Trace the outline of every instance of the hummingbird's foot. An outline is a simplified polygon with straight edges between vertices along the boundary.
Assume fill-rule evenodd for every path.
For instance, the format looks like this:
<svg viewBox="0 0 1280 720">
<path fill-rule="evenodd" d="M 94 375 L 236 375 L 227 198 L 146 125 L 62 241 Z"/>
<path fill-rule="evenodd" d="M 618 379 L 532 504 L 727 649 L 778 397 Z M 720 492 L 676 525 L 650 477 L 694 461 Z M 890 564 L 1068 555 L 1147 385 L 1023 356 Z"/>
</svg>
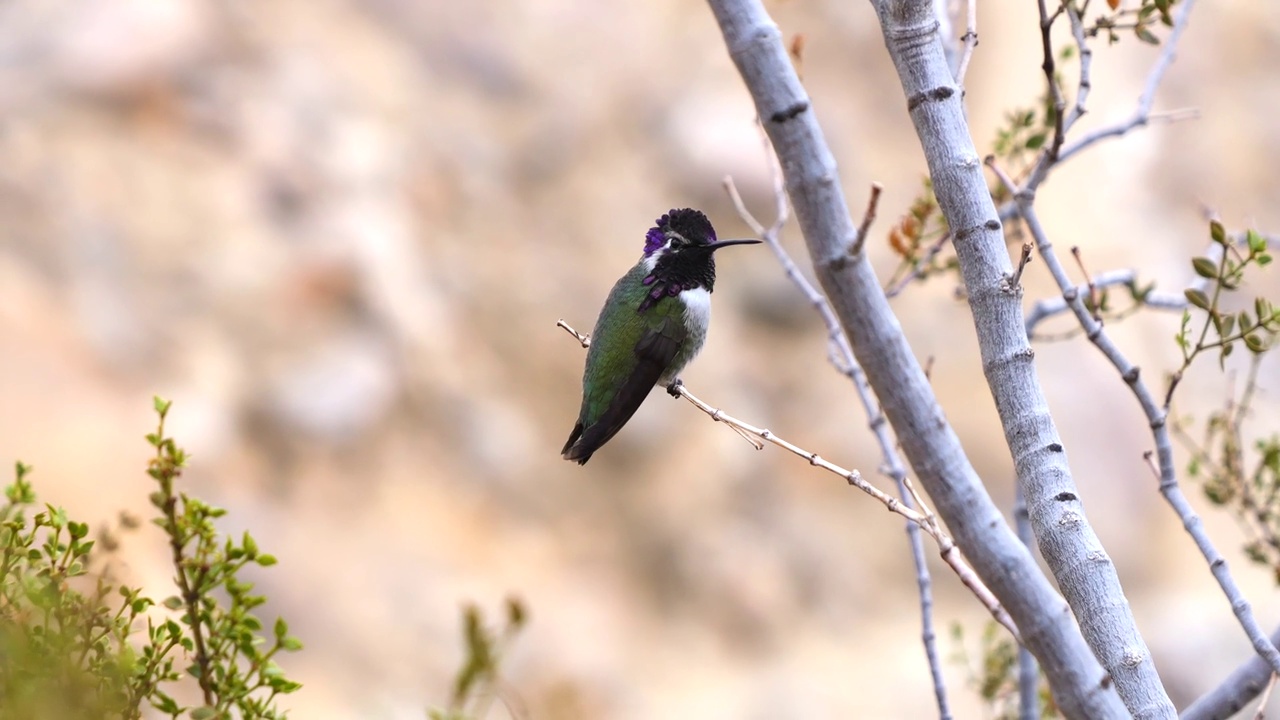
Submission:
<svg viewBox="0 0 1280 720">
<path fill-rule="evenodd" d="M 680 390 L 683 385 L 681 378 L 675 378 L 667 385 L 666 389 L 669 395 L 670 395 L 674 398 L 679 398 L 681 394 Z"/>
</svg>

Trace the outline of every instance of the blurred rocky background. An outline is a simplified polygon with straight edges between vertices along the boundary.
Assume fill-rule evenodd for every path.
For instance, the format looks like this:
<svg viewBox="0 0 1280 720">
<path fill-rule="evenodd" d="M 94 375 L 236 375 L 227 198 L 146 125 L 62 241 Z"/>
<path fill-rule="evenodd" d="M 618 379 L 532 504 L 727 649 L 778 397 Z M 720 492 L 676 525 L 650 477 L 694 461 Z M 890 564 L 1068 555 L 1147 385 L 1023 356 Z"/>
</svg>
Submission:
<svg viewBox="0 0 1280 720">
<path fill-rule="evenodd" d="M 509 593 L 524 598 L 532 619 L 505 662 L 506 685 L 532 718 L 905 718 L 933 714 L 903 523 L 840 482 L 772 449 L 759 452 L 684 404 L 656 394 L 619 437 L 582 469 L 557 456 L 576 414 L 583 352 L 554 323 L 560 317 L 587 331 L 610 284 L 635 261 L 651 220 L 672 206 L 705 208 L 724 237 L 745 234 L 719 184 L 730 173 L 765 220 L 772 209 L 767 170 L 748 97 L 703 3 L 445 2 L 306 0 L 11 0 L 0 5 L 0 459 L 31 462 L 43 497 L 94 523 L 146 509 L 150 395 L 173 398 L 172 430 L 194 455 L 189 490 L 229 509 L 228 530 L 248 529 L 282 561 L 258 581 L 308 649 L 287 662 L 306 689 L 287 700 L 298 718 L 414 718 L 445 701 L 462 654 L 458 609 L 469 600 L 496 611 Z M 1058 245 L 1080 245 L 1091 270 L 1131 266 L 1174 292 L 1189 279 L 1188 257 L 1206 245 L 1205 206 L 1233 226 L 1278 230 L 1280 7 L 1265 2 L 1199 6 L 1155 108 L 1198 107 L 1201 119 L 1148 128 L 1071 161 L 1041 191 L 1041 214 Z M 1250 652 L 1230 610 L 1141 460 L 1150 436 L 1118 377 L 1084 340 L 1039 346 L 1038 359 L 1089 512 L 1114 559 L 1174 699 L 1187 702 Z M 701 397 L 872 476 L 880 460 L 850 386 L 828 366 L 822 328 L 765 249 L 723 256 L 711 341 L 684 378 Z M 920 189 L 924 163 L 869 4 L 795 0 L 768 3 L 787 37 L 804 34 L 804 76 L 856 209 L 873 179 L 886 185 L 871 251 L 886 280 L 896 264 L 884 236 Z M 966 305 L 955 300 L 952 278 L 911 287 L 894 305 L 951 418 L 997 499 L 1011 505 L 1011 464 L 983 380 Z M 1034 3 L 980 3 L 980 43 L 967 80 L 967 106 L 982 153 L 1011 108 L 1030 106 L 1043 89 Z M 1088 128 L 1129 116 L 1156 50 L 1132 41 L 1096 47 Z M 1112 327 L 1118 341 L 1154 379 L 1177 364 L 1176 317 L 1145 313 Z M 1243 560 L 1235 522 L 1201 505 L 1267 627 L 1280 621 L 1272 577 Z M 976 602 L 934 564 L 941 653 L 956 652 L 946 627 L 960 621 L 976 639 L 985 620 Z M 159 588 L 169 577 L 159 536 L 147 529 L 126 540 L 127 577 Z M 1224 398 L 1229 380 L 1208 364 L 1185 385 L 1183 410 L 1202 416 Z M 981 716 L 962 664 L 947 662 L 953 701 L 964 718 Z M 1275 426 L 1276 365 L 1264 367 L 1258 431 Z M 1040 263 L 1027 269 L 1028 300 L 1053 294 Z M 807 263 L 792 227 L 785 242 Z"/>
</svg>

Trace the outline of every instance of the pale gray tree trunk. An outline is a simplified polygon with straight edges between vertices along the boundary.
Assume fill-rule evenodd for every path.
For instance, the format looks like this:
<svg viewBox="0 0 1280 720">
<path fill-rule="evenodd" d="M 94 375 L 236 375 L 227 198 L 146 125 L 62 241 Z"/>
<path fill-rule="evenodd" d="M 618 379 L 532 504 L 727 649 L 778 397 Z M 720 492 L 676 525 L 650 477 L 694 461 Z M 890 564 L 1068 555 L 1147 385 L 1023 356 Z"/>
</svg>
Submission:
<svg viewBox="0 0 1280 720">
<path fill-rule="evenodd" d="M 932 3 L 927 0 L 873 0 L 889 52 L 899 73 L 909 111 L 925 153 L 939 205 L 949 224 L 976 329 L 986 378 L 997 407 L 1038 546 L 1078 620 L 1085 639 L 1114 680 L 1118 691 L 1134 718 L 1173 718 L 1177 714 L 1163 687 L 1146 644 L 1142 639 L 1112 562 L 1089 524 L 1067 462 L 1066 453 L 1043 395 L 1024 328 L 1021 287 L 1010 287 L 1012 269 L 998 216 L 983 173 L 983 166 L 968 131 L 959 87 L 955 84 L 944 54 Z"/>
<path fill-rule="evenodd" d="M 856 235 L 834 162 L 809 101 L 792 67 L 776 27 L 757 0 L 709 0 L 731 56 L 749 88 L 758 113 L 781 161 L 788 192 L 818 277 L 852 343 L 854 351 L 897 434 L 912 467 L 972 566 L 1016 621 L 1025 644 L 1041 662 L 1060 708 L 1068 717 L 1095 719 L 1129 717 L 1101 666 L 1075 626 L 1070 609 L 1053 588 L 991 500 L 941 410 L 864 255 L 852 252 Z M 899 62 L 900 71 L 921 73 L 904 81 L 917 124 L 942 120 L 945 134 L 922 133 L 936 181 L 948 186 L 944 208 L 959 245 L 967 245 L 965 277 L 971 295 L 980 295 L 974 310 L 995 314 L 978 322 L 990 379 L 996 388 L 1019 472 L 1045 552 L 1063 570 L 1058 578 L 1076 594 L 1080 609 L 1095 613 L 1089 629 L 1102 658 L 1115 660 L 1136 707 L 1148 717 L 1163 716 L 1162 690 L 1118 586 L 1092 580 L 1101 569 L 1115 579 L 1109 560 L 1086 554 L 1102 548 L 1086 524 L 1032 368 L 1030 349 L 1011 340 L 1006 328 L 1022 329 L 1018 295 L 1001 290 L 1001 281 L 1009 265 L 995 211 L 987 191 L 933 25 L 913 43 L 910 37 L 889 35 L 895 54 L 928 43 L 937 51 L 921 54 L 922 63 Z M 1098 617 L 1116 634 L 1102 643 L 1096 628 Z M 938 110 L 950 104 L 960 122 Z"/>
</svg>

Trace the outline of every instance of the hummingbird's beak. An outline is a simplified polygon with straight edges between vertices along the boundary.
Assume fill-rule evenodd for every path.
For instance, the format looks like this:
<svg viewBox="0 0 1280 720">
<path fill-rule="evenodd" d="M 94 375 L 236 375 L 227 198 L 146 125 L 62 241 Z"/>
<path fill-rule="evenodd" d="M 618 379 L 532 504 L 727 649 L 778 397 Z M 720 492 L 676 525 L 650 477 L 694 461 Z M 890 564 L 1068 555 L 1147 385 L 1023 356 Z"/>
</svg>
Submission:
<svg viewBox="0 0 1280 720">
<path fill-rule="evenodd" d="M 741 239 L 733 239 L 717 241 L 706 246 L 708 250 L 713 251 L 725 247 L 734 245 L 757 244 L 762 241 L 755 238 L 743 238 Z"/>
</svg>

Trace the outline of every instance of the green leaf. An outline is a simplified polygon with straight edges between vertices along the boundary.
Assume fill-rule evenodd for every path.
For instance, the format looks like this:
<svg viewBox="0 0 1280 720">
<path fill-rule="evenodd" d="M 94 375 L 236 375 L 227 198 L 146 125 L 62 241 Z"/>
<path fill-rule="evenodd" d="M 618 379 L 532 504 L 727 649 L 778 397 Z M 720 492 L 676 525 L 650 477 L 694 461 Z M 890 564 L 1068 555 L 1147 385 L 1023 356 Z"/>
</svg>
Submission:
<svg viewBox="0 0 1280 720">
<path fill-rule="evenodd" d="M 1266 240 L 1254 230 L 1251 229 L 1246 232 L 1246 243 L 1251 253 L 1256 254 L 1265 251 L 1267 246 Z"/>
<path fill-rule="evenodd" d="M 1219 335 L 1224 337 L 1230 335 L 1234 328 L 1236 320 L 1234 315 L 1226 314 L 1228 315 L 1219 315 L 1215 316 L 1215 321 Z"/>
<path fill-rule="evenodd" d="M 1185 297 L 1190 304 L 1204 310 L 1209 310 L 1210 306 L 1210 301 L 1203 291 L 1193 288 L 1189 288 L 1184 291 Z"/>
<path fill-rule="evenodd" d="M 1192 261 L 1193 268 L 1196 274 L 1207 279 L 1215 279 L 1218 274 L 1218 267 L 1213 261 L 1206 257 L 1194 257 Z"/>
<path fill-rule="evenodd" d="M 166 694 L 158 690 L 153 690 L 150 701 L 154 708 L 164 714 L 173 715 L 180 713 L 182 709 L 174 699 Z"/>
<path fill-rule="evenodd" d="M 1037 150 L 1043 146 L 1047 138 L 1047 133 L 1036 133 L 1028 138 L 1025 147 L 1029 150 Z"/>
<path fill-rule="evenodd" d="M 268 567 L 277 564 L 278 560 L 275 556 L 268 554 L 257 555 L 256 560 L 257 564 L 263 567 Z"/>
<path fill-rule="evenodd" d="M 1225 229 L 1219 221 L 1215 220 L 1210 222 L 1211 238 L 1217 244 L 1225 246 L 1227 242 L 1225 233 Z"/>
<path fill-rule="evenodd" d="M 1134 28 L 1135 34 L 1138 39 L 1145 43 L 1153 45 L 1159 45 L 1159 39 L 1144 26 L 1140 25 Z"/>
<path fill-rule="evenodd" d="M 219 713 L 217 709 L 209 706 L 202 706 L 191 711 L 190 716 L 193 720 L 209 720 L 218 717 Z"/>
<path fill-rule="evenodd" d="M 163 419 L 171 407 L 171 401 L 167 401 L 159 396 L 153 396 L 153 406 L 156 413 Z"/>
<path fill-rule="evenodd" d="M 274 634 L 277 639 L 283 639 L 288 633 L 288 626 L 285 620 L 281 617 L 275 621 L 273 629 Z"/>
<path fill-rule="evenodd" d="M 1244 341 L 1249 350 L 1256 354 L 1260 354 L 1266 350 L 1266 344 L 1264 340 L 1256 334 L 1249 334 L 1244 337 Z"/>
<path fill-rule="evenodd" d="M 178 596 L 170 596 L 163 601 L 163 606 L 171 610 L 177 610 L 183 607 L 184 603 Z"/>
</svg>

